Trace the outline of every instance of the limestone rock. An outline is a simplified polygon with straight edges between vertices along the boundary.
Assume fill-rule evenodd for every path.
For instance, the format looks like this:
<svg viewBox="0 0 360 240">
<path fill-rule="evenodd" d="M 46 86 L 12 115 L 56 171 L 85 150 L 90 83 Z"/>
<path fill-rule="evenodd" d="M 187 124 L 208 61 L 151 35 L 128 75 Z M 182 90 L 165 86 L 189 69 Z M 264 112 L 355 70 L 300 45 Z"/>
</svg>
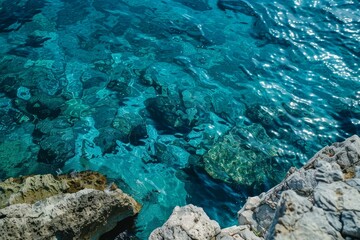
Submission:
<svg viewBox="0 0 360 240">
<path fill-rule="evenodd" d="M 150 240 L 165 239 L 183 240 L 188 239 L 215 240 L 272 239 L 327 239 L 331 240 L 352 239 L 360 239 L 360 138 L 355 135 L 343 141 L 324 148 L 316 154 L 305 166 L 300 169 L 291 168 L 283 181 L 267 192 L 254 197 L 250 197 L 238 214 L 239 225 L 224 229 L 220 231 L 218 225 L 208 218 L 202 209 L 189 205 L 182 208 L 176 207 L 174 212 L 164 226 L 155 230 L 150 236 Z M 228 148 L 232 148 L 231 142 L 226 143 L 231 146 L 222 145 Z M 198 219 L 197 224 L 194 219 Z M 207 233 L 203 233 L 205 228 Z"/>
<path fill-rule="evenodd" d="M 259 240 L 263 239 L 255 235 L 248 225 L 236 226 L 229 227 L 221 230 L 218 224 L 207 216 L 203 209 L 190 204 L 183 207 L 176 207 L 173 213 L 165 224 L 160 228 L 155 229 L 150 236 L 149 240 L 164 240 L 168 239 L 177 240 L 223 240 Z"/>
<path fill-rule="evenodd" d="M 64 175 L 54 176 L 50 174 L 29 176 L 14 178 L 10 178 L 0 183 L 0 204 L 0 208 L 2 208 L 12 204 L 23 203 L 33 203 L 39 200 L 62 193 L 73 193 L 86 188 L 101 190 L 105 190 L 106 186 L 106 178 L 102 175 L 98 173 L 89 171 L 67 174 Z"/>
<path fill-rule="evenodd" d="M 261 238 L 255 235 L 254 232 L 251 231 L 249 226 L 247 225 L 244 225 L 240 226 L 234 226 L 227 228 L 221 230 L 221 233 L 216 236 L 216 240 L 261 240 Z"/>
<path fill-rule="evenodd" d="M 331 239 L 360 238 L 359 225 L 360 219 L 359 215 L 360 181 L 358 171 L 360 163 L 360 138 L 355 135 L 340 143 L 335 143 L 322 149 L 302 168 L 298 170 L 293 168 L 288 173 L 287 177 L 279 184 L 267 192 L 253 198 L 249 198 L 246 204 L 238 213 L 239 225 L 248 224 L 253 231 L 269 239 Z"/>
<path fill-rule="evenodd" d="M 108 189 L 105 177 L 99 173 L 91 172 L 81 172 L 67 175 L 53 176 L 49 174 L 45 175 L 39 175 L 17 178 L 12 178 L 0 183 L 0 202 L 2 209 L 0 209 L 0 233 L 1 239 L 89 239 L 96 239 L 103 233 L 111 229 L 120 221 L 139 212 L 141 207 L 134 199 L 124 193 L 113 184 Z"/>
<path fill-rule="evenodd" d="M 190 204 L 183 207 L 175 207 L 174 211 L 166 223 L 161 227 L 154 230 L 151 234 L 149 238 L 151 240 L 172 240 L 177 239 L 181 240 L 202 239 L 214 239 L 216 235 L 220 233 L 220 227 L 218 223 L 210 219 L 203 210 L 203 209 Z"/>
<path fill-rule="evenodd" d="M 87 239 L 99 237 L 99 235 L 115 226 L 117 222 L 138 212 L 140 208 L 138 204 L 131 198 L 118 189 L 114 191 L 102 191 L 91 189 L 85 189 L 76 193 L 70 194 L 59 194 L 37 202 L 34 204 L 15 204 L 0 210 L 0 235 L 4 240 L 19 239 Z"/>
<path fill-rule="evenodd" d="M 48 174 L 46 175 L 38 175 L 22 178 L 10 178 L 0 183 L 0 190 L 2 193 L 0 196 L 0 207 L 2 208 L 8 206 L 12 204 L 25 203 L 33 203 L 38 200 L 46 198 L 60 193 L 65 192 L 68 187 L 64 181 L 59 181 L 55 179 L 53 175 Z"/>
<path fill-rule="evenodd" d="M 268 232 L 268 239 L 340 239 L 344 239 L 341 235 L 329 222 L 327 218 L 326 213 L 323 209 L 314 207 L 310 201 L 304 197 L 299 196 L 293 190 L 288 190 L 283 193 L 277 209 L 273 223 Z"/>
<path fill-rule="evenodd" d="M 342 234 L 353 238 L 359 238 L 360 234 L 360 212 L 358 211 L 344 211 L 341 216 L 342 221 L 343 225 Z"/>
</svg>

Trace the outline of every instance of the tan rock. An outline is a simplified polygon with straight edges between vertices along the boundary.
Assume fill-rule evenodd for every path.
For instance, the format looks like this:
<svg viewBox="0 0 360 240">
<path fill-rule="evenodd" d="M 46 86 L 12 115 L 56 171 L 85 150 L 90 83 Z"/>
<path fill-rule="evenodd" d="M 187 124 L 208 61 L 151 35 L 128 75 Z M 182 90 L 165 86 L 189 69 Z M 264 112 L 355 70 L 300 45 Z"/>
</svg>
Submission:
<svg viewBox="0 0 360 240">
<path fill-rule="evenodd" d="M 1 239 L 7 240 L 28 239 L 84 239 L 97 238 L 103 233 L 109 230 L 115 226 L 117 222 L 127 217 L 132 216 L 139 212 L 141 207 L 136 201 L 118 189 L 114 191 L 102 191 L 91 189 L 85 189 L 76 193 L 70 194 L 61 194 L 50 197 L 32 204 L 15 204 L 0 210 L 0 233 Z"/>
<path fill-rule="evenodd" d="M 73 193 L 83 189 L 88 188 L 100 190 L 104 190 L 106 187 L 106 178 L 97 172 L 85 171 L 86 172 L 75 173 L 56 176 L 49 174 L 28 176 L 16 178 L 10 178 L 0 183 L 0 201 L 0 208 L 13 204 L 22 203 L 33 203 L 39 200 L 62 193 Z"/>
<path fill-rule="evenodd" d="M 128 195 L 124 193 L 113 184 L 107 188 L 106 179 L 102 174 L 94 172 L 83 172 L 74 174 L 57 176 L 55 177 L 49 174 L 45 175 L 39 175 L 17 178 L 12 178 L 0 183 L 0 191 L 4 193 L 0 195 L 0 201 L 2 208 L 0 211 L 0 233 L 1 239 L 7 240 L 18 239 L 96 239 L 103 233 L 110 230 L 120 221 L 128 217 L 133 216 L 140 211 L 141 205 Z"/>
</svg>

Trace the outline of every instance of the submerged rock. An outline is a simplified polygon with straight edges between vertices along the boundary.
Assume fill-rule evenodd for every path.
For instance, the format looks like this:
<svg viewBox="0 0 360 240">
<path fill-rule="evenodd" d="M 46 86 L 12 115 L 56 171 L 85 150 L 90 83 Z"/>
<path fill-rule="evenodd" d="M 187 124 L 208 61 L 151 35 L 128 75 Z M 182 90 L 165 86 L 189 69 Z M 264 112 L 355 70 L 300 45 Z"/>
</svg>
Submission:
<svg viewBox="0 0 360 240">
<path fill-rule="evenodd" d="M 213 9 L 209 6 L 209 5 L 207 0 L 194 1 L 186 0 L 175 0 L 175 1 L 180 3 L 184 5 L 197 11 L 205 11 Z"/>
<path fill-rule="evenodd" d="M 119 114 L 114 118 L 111 124 L 113 128 L 117 129 L 120 133 L 120 140 L 125 143 L 130 143 L 136 146 L 142 144 L 141 140 L 147 138 L 147 133 L 146 124 L 142 117 L 138 114 L 134 113 L 125 113 L 120 115 Z"/>
<path fill-rule="evenodd" d="M 165 129 L 169 129 L 178 131 L 182 133 L 187 133 L 191 131 L 191 128 L 197 125 L 199 118 L 199 114 L 197 109 L 193 108 L 186 108 L 182 105 L 182 101 L 177 95 L 169 97 L 167 96 L 158 96 L 154 98 L 150 98 L 145 101 L 146 108 L 150 114 L 151 118 L 163 128 Z"/>
<path fill-rule="evenodd" d="M 6 178 L 13 175 L 19 175 L 22 171 L 27 170 L 31 170 L 38 166 L 32 162 L 36 155 L 39 147 L 32 143 L 30 135 L 24 131 L 19 131 L 22 135 L 18 138 L 20 139 L 10 140 L 0 138 L 0 175 L 2 179 Z M 26 129 L 32 130 L 33 126 L 29 124 Z M 23 130 L 23 128 L 19 130 Z"/>
<path fill-rule="evenodd" d="M 119 130 L 112 128 L 103 128 L 99 129 L 99 135 L 94 139 L 94 143 L 101 148 L 103 154 L 115 152 L 117 145 L 116 141 L 121 138 L 121 133 Z"/>
<path fill-rule="evenodd" d="M 33 141 L 40 146 L 40 149 L 37 156 L 37 161 L 43 163 L 48 164 L 54 166 L 58 168 L 63 166 L 66 161 L 75 155 L 75 138 L 76 136 L 72 128 L 72 124 L 65 117 L 60 117 L 53 120 L 45 119 L 39 122 L 34 130 L 33 134 Z"/>
<path fill-rule="evenodd" d="M 285 175 L 286 171 L 277 161 L 278 154 L 275 148 L 270 144 L 272 140 L 268 136 L 263 128 L 258 124 L 254 124 L 248 127 L 239 128 L 235 127 L 226 134 L 216 143 L 212 147 L 203 157 L 205 170 L 214 178 L 230 183 L 234 183 L 247 188 L 250 188 L 254 191 L 261 192 L 263 186 L 270 183 L 272 184 L 281 181 L 281 177 Z M 277 174 L 273 175 L 275 171 Z"/>
<path fill-rule="evenodd" d="M 360 233 L 360 157 L 360 138 L 355 135 L 342 142 L 333 144 L 322 149 L 303 167 L 299 169 L 291 168 L 283 181 L 267 192 L 254 197 L 250 197 L 238 214 L 239 225 L 219 231 L 214 235 L 203 236 L 199 238 L 187 234 L 186 225 L 195 219 L 194 214 L 185 222 L 182 214 L 177 213 L 181 210 L 187 214 L 189 208 L 200 210 L 193 206 L 175 209 L 173 214 L 163 227 L 157 229 L 151 234 L 150 239 L 225 239 L 229 240 L 238 239 L 360 239 Z"/>
<path fill-rule="evenodd" d="M 54 176 L 50 174 L 8 179 L 0 183 L 0 190 L 2 193 L 0 197 L 0 208 L 0 234 L 3 239 L 98 239 L 101 234 L 112 229 L 120 221 L 139 212 L 141 207 L 139 203 L 116 187 L 114 184 L 107 188 L 106 180 L 103 175 L 93 172 L 82 172 L 66 175 Z"/>
</svg>

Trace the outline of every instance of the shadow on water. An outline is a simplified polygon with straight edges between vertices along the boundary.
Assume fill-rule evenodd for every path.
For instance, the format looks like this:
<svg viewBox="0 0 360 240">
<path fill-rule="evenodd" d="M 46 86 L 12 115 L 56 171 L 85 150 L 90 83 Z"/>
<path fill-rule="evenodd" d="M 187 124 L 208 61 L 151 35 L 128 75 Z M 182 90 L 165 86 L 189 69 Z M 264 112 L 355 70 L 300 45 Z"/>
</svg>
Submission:
<svg viewBox="0 0 360 240">
<path fill-rule="evenodd" d="M 33 16 L 41 12 L 41 9 L 45 6 L 47 2 L 45 1 L 30 0 L 25 2 L 24 6 L 18 5 L 17 1 L 5 1 L 1 3 L 0 9 L 0 20 L 1 18 L 0 27 L 0 32 L 8 32 L 15 31 L 19 29 L 26 23 L 32 21 Z"/>
<path fill-rule="evenodd" d="M 185 169 L 184 170 L 184 176 L 185 187 L 188 194 L 187 200 L 187 204 L 193 204 L 203 208 L 207 215 L 212 219 L 218 221 L 221 225 L 221 227 L 228 227 L 237 224 L 236 217 L 237 212 L 245 202 L 248 195 L 246 192 L 241 189 L 227 184 L 221 181 L 211 178 L 203 169 L 196 167 L 190 167 Z"/>
<path fill-rule="evenodd" d="M 111 231 L 107 232 L 100 237 L 99 240 L 137 240 L 139 239 L 135 236 L 136 230 L 135 223 L 136 217 L 128 217 L 121 221 L 117 223 L 117 224 Z"/>
</svg>

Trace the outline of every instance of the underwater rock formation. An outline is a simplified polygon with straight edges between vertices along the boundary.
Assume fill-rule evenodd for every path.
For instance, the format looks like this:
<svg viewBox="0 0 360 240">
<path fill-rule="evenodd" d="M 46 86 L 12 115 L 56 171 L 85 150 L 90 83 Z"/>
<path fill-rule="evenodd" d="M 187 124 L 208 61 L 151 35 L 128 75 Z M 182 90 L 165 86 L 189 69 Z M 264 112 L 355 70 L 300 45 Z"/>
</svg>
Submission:
<svg viewBox="0 0 360 240">
<path fill-rule="evenodd" d="M 192 127 L 196 126 L 199 116 L 198 118 L 199 112 L 194 108 L 186 108 L 181 104 L 181 100 L 177 95 L 169 97 L 165 96 L 159 96 L 155 98 L 150 98 L 145 101 L 146 107 L 149 112 L 151 116 L 162 128 L 167 129 L 174 129 L 180 132 L 185 133 L 190 132 Z"/>
<path fill-rule="evenodd" d="M 125 113 L 120 116 L 116 116 L 112 122 L 112 127 L 116 129 L 120 132 L 120 138 L 122 142 L 127 143 L 131 142 L 130 143 L 136 146 L 141 144 L 141 139 L 143 139 L 147 138 L 147 132 L 146 125 L 144 121 L 140 115 L 135 113 Z"/>
<path fill-rule="evenodd" d="M 139 212 L 141 207 L 135 200 L 123 192 L 113 184 L 107 188 L 106 179 L 103 175 L 93 172 L 81 172 L 67 175 L 54 176 L 49 174 L 7 179 L 0 183 L 0 190 L 2 193 L 0 199 L 0 235 L 4 239 L 98 239 L 102 233 L 110 230 L 120 221 Z"/>
<path fill-rule="evenodd" d="M 291 168 L 286 177 L 282 182 L 267 192 L 254 197 L 250 197 L 238 214 L 239 226 L 216 231 L 216 233 L 200 239 L 360 239 L 360 204 L 358 200 L 360 196 L 360 138 L 355 135 L 343 141 L 323 148 L 300 169 Z M 187 233 L 186 227 L 189 221 L 182 220 L 184 215 L 193 216 L 191 220 L 200 219 L 207 219 L 206 213 L 200 218 L 196 218 L 194 213 L 189 215 L 188 209 L 195 209 L 199 212 L 203 211 L 192 206 L 187 206 L 183 208 L 176 208 L 173 214 L 163 227 L 155 230 L 151 235 L 149 239 L 169 239 L 166 234 L 172 234 L 178 228 L 174 239 L 197 239 Z"/>
<path fill-rule="evenodd" d="M 33 138 L 33 142 L 39 145 L 40 149 L 37 155 L 37 161 L 43 163 L 52 165 L 55 167 L 62 167 L 68 158 L 69 159 L 75 155 L 75 134 L 70 124 L 65 117 L 60 117 L 53 120 L 45 119 L 37 124 L 32 134 Z"/>
<path fill-rule="evenodd" d="M 262 186 L 270 183 L 272 186 L 281 181 L 281 177 L 285 175 L 287 164 L 279 164 L 276 158 L 278 154 L 274 145 L 269 143 L 273 140 L 266 134 L 264 129 L 258 124 L 254 124 L 247 127 L 234 127 L 217 142 L 210 149 L 203 157 L 204 163 L 204 169 L 214 178 L 230 183 L 234 183 L 242 187 L 249 188 L 255 191 L 259 192 L 263 191 Z"/>
</svg>

